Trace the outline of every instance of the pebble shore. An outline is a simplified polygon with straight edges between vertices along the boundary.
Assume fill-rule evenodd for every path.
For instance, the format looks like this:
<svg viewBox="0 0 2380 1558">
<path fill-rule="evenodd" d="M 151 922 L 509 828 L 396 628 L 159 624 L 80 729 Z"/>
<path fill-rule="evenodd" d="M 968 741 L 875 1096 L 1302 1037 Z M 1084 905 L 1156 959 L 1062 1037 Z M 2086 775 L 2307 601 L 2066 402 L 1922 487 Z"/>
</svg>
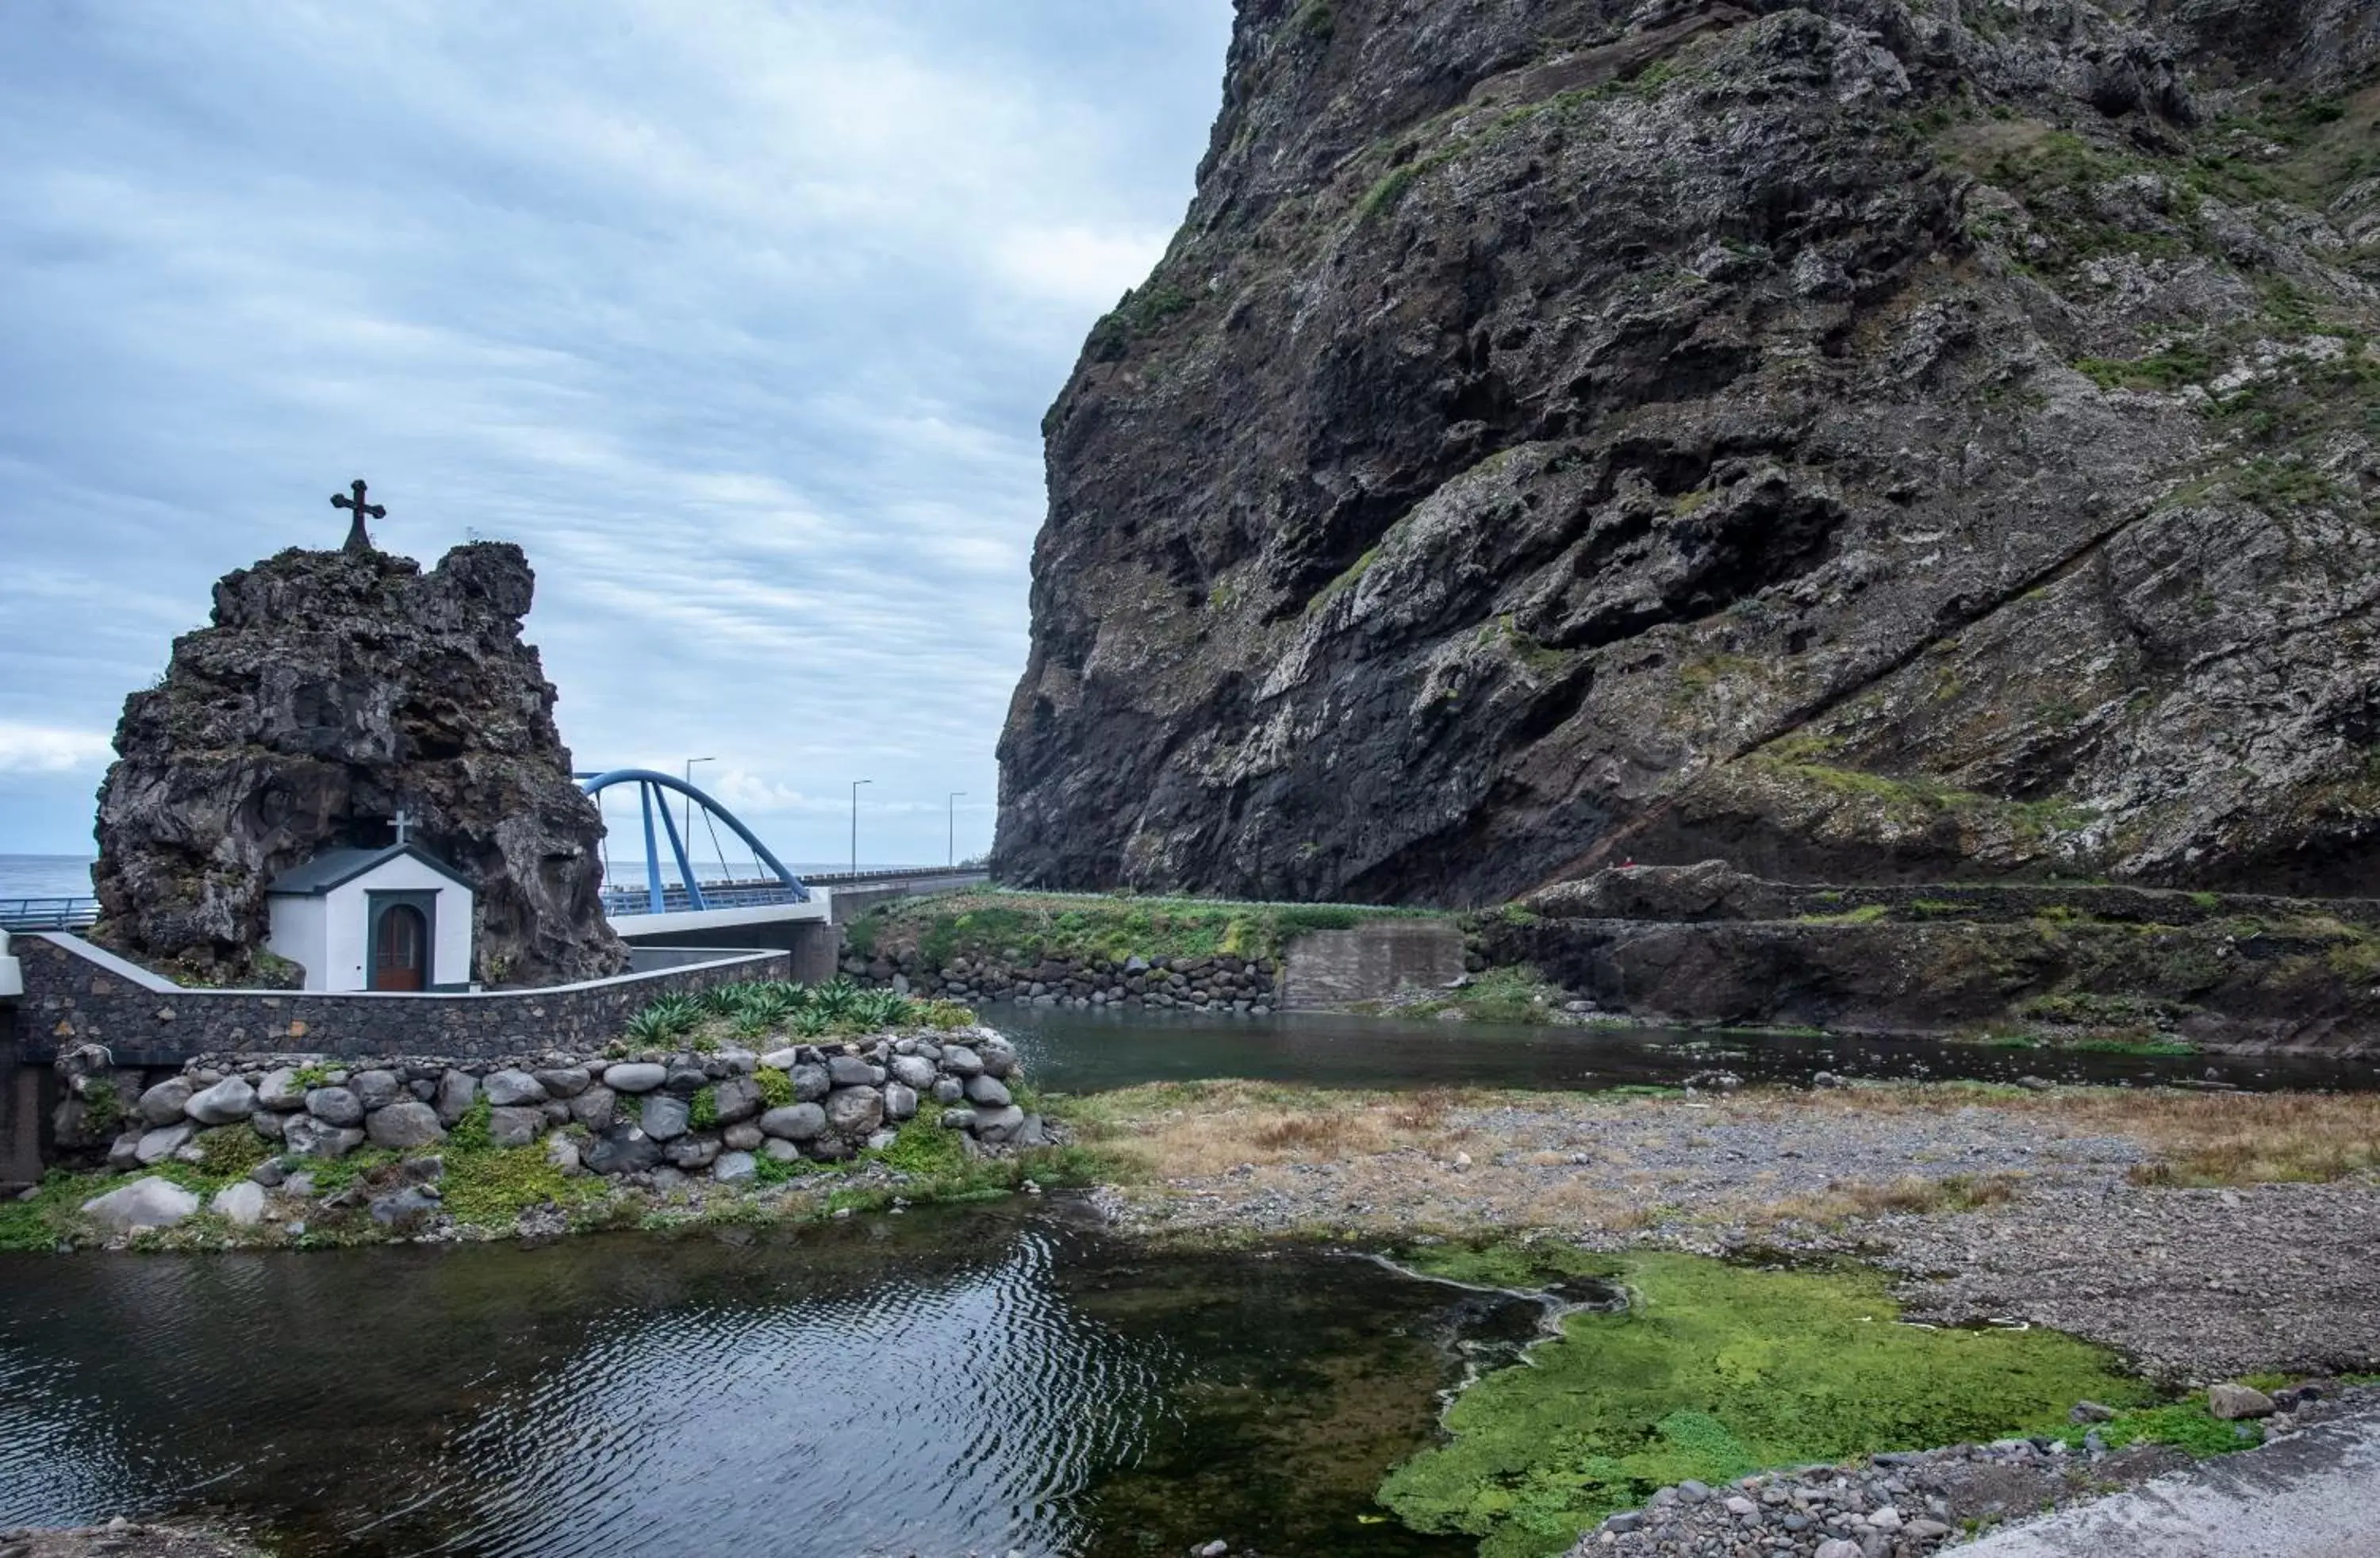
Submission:
<svg viewBox="0 0 2380 1558">
<path fill-rule="evenodd" d="M 2110 1452 L 2098 1446 L 2088 1407 L 2078 1407 L 2075 1432 L 2063 1439 L 2001 1440 L 1753 1476 L 1714 1489 L 1693 1481 L 1659 1490 L 1644 1507 L 1613 1515 L 1572 1547 L 1569 1558 L 1924 1558 L 1979 1528 L 2132 1487 L 2191 1463 L 2188 1455 L 2168 1446 L 2139 1444 Z M 2277 1440 L 2314 1422 L 2380 1412 L 2380 1387 L 2313 1387 L 2283 1394 L 2289 1409 L 2264 1420 L 2261 1435 Z M 2242 1424 L 2243 1439 L 2261 1431 Z"/>
</svg>

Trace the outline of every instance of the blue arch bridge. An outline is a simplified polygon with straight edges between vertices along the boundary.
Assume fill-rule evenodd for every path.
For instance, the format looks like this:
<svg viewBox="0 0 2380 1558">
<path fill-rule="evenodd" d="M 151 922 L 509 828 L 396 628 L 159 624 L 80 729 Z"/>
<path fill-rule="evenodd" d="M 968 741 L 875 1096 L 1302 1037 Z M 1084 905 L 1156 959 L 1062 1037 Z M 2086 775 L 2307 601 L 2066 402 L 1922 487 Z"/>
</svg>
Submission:
<svg viewBox="0 0 2380 1558">
<path fill-rule="evenodd" d="M 826 928 L 884 898 L 987 880 L 984 871 L 919 865 L 798 875 L 722 803 L 686 780 L 657 771 L 632 768 L 573 774 L 601 809 L 607 795 L 634 797 L 633 834 L 641 837 L 642 858 L 634 870 L 613 868 L 611 819 L 607 815 L 602 910 L 618 933 L 639 949 L 782 947 L 795 951 L 805 977 L 822 977 L 833 968 L 833 937 Z M 96 920 L 99 905 L 92 897 L 0 898 L 0 931 L 85 931 Z"/>
</svg>

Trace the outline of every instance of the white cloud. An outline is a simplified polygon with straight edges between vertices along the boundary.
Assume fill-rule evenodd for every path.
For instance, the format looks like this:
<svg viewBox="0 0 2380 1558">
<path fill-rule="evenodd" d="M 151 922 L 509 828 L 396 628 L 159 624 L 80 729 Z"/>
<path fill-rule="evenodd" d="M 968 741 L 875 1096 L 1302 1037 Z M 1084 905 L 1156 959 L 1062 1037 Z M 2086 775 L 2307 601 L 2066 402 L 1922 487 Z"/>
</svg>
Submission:
<svg viewBox="0 0 2380 1558">
<path fill-rule="evenodd" d="M 0 719 L 0 773 L 52 773 L 103 770 L 113 757 L 112 738 L 107 733 L 35 725 Z"/>
<path fill-rule="evenodd" d="M 428 562 L 470 532 L 521 542 L 540 574 L 531 627 L 584 763 L 719 752 L 786 857 L 837 854 L 844 781 L 870 773 L 886 856 L 940 858 L 944 793 L 994 794 L 992 746 L 1025 652 L 1028 553 L 1043 503 L 1038 422 L 1097 315 L 1144 276 L 1181 212 L 1213 111 L 1230 18 L 1229 0 L 873 3 L 869 0 L 517 0 L 500 7 L 323 6 L 312 0 L 225 0 L 202 7 L 0 6 L 0 852 L 88 835 L 86 797 L 4 777 L 98 764 L 122 697 L 164 664 L 172 635 L 203 622 L 213 578 L 288 544 L 337 544 L 328 493 L 362 474 L 391 509 L 375 536 Z M 369 103 L 322 87 L 359 76 Z"/>
</svg>

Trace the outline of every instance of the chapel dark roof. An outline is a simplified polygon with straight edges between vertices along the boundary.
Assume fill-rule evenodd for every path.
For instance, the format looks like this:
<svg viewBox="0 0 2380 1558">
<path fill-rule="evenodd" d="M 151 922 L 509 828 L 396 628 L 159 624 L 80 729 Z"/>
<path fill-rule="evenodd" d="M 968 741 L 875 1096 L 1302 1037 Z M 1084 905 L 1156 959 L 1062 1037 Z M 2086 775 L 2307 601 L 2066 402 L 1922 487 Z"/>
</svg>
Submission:
<svg viewBox="0 0 2380 1558">
<path fill-rule="evenodd" d="M 402 844 L 373 849 L 341 847 L 325 850 L 277 877 L 267 887 L 268 895 L 321 895 L 400 858 L 412 858 L 469 890 L 474 885 L 453 868 L 413 844 Z"/>
</svg>

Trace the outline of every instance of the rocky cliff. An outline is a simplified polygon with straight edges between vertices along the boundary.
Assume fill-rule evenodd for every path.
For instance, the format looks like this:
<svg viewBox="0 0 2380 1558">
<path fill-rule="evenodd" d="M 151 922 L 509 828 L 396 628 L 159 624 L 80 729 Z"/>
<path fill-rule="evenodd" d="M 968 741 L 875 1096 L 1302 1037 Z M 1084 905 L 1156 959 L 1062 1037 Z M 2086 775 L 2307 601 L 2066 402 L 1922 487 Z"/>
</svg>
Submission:
<svg viewBox="0 0 2380 1558">
<path fill-rule="evenodd" d="M 1187 219 L 1154 274 L 1098 326 L 1045 423 L 1050 507 L 1035 553 L 1032 653 L 1004 730 L 997 872 L 1020 884 L 1182 887 L 1279 896 L 1481 903 L 1612 862 L 1728 858 L 1773 877 L 1848 881 L 2064 875 L 2290 892 L 2380 893 L 2374 601 L 2380 592 L 2380 10 L 2364 0 L 1241 0 L 1221 111 Z"/>
<path fill-rule="evenodd" d="M 128 698 L 99 803 L 96 886 L 103 916 L 98 940 L 215 983 L 252 979 L 266 927 L 265 884 L 325 846 L 384 846 L 400 807 L 418 822 L 413 837 L 475 882 L 477 977 L 499 983 L 544 983 L 618 972 L 627 955 L 600 913 L 601 817 L 576 785 L 552 713 L 556 693 L 520 632 L 535 579 L 519 547 L 482 542 L 454 549 L 432 571 L 387 554 L 287 551 L 216 583 L 212 625 L 178 639 L 162 681 Z"/>
</svg>

